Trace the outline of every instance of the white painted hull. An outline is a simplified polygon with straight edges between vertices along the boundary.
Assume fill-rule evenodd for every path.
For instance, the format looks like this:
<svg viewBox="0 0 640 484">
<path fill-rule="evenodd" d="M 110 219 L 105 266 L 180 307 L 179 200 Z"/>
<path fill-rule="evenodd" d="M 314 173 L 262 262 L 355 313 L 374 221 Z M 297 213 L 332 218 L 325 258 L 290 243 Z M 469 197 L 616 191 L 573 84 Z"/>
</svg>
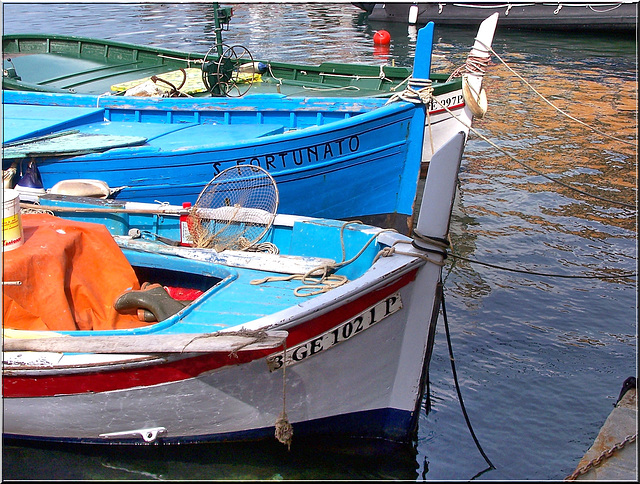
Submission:
<svg viewBox="0 0 640 484">
<path fill-rule="evenodd" d="M 466 139 L 472 126 L 474 111 L 469 103 L 474 103 L 475 111 L 482 111 L 487 108 L 480 102 L 484 73 L 476 67 L 463 74 L 463 85 L 467 81 L 471 98 L 465 99 L 465 95 L 462 89 L 438 96 L 430 103 L 425 121 L 425 132 L 422 156 L 422 163 L 428 163 L 433 155 L 448 141 L 459 132 L 463 132 Z M 468 58 L 474 59 L 473 63 L 477 64 L 480 59 L 489 60 L 491 47 L 498 20 L 498 14 L 496 13 L 485 19 L 480 25 L 477 36 Z"/>
<path fill-rule="evenodd" d="M 472 124 L 473 116 L 469 108 L 466 106 L 462 90 L 461 89 L 452 92 L 437 96 L 435 101 L 430 102 L 429 114 L 425 120 L 425 133 L 423 145 L 422 159 L 422 163 L 428 163 L 436 152 L 457 133 L 461 131 L 465 133 L 466 138 L 470 130 L 469 128 Z M 450 110 L 448 111 L 440 106 L 445 106 Z"/>
<path fill-rule="evenodd" d="M 294 364 L 289 364 L 285 370 L 270 371 L 265 358 L 238 365 L 230 364 L 191 378 L 152 385 L 118 389 L 110 391 L 4 399 L 4 414 L 12 417 L 4 421 L 4 435 L 72 441 L 115 441 L 141 440 L 145 429 L 162 428 L 159 437 L 168 442 L 211 440 L 239 440 L 258 435 L 263 431 L 271 434 L 279 414 L 285 409 L 295 433 L 297 424 L 310 422 L 312 431 L 314 420 L 350 416 L 368 411 L 376 411 L 412 421 L 419 397 L 428 325 L 432 308 L 424 306 L 423 301 L 433 301 L 440 268 L 423 267 L 416 280 L 398 291 L 404 307 L 374 325 L 345 341 Z M 327 298 L 316 298 L 308 309 L 315 319 L 331 309 L 341 311 L 345 306 L 336 299 L 350 296 L 336 293 Z M 366 424 L 376 429 L 371 437 L 385 434 L 383 421 Z M 361 281 L 362 287 L 350 295 L 354 298 L 361 298 L 372 281 Z M 292 334 L 301 321 L 294 319 L 284 327 Z M 283 409 L 283 377 L 286 377 L 285 389 L 286 404 Z M 74 370 L 67 368 L 52 373 L 69 374 Z M 117 437 L 104 436 L 115 432 L 124 434 Z M 86 376 L 91 371 L 86 369 L 78 374 Z M 406 435 L 394 435 L 401 441 Z M 162 366 L 162 361 L 156 360 L 155 365 Z"/>
<path fill-rule="evenodd" d="M 339 435 L 407 442 L 414 438 L 439 307 L 439 288 L 444 251 L 437 241 L 446 239 L 465 137 L 460 131 L 433 156 L 425 184 L 415 239 L 365 226 L 357 232 L 361 243 L 375 236 L 380 251 L 393 248 L 395 252 L 372 260 L 363 273 L 344 284 L 300 303 L 296 299 L 282 309 L 230 327 L 231 335 L 240 331 L 286 332 L 286 353 L 275 346 L 237 348 L 187 353 L 181 344 L 172 352 L 125 354 L 120 346 L 113 351 L 41 350 L 37 353 L 24 337 L 3 356 L 4 437 L 86 443 L 179 443 L 209 441 L 242 441 L 273 436 L 279 416 L 285 411 L 295 435 Z M 172 316 L 178 324 L 220 327 L 242 312 L 243 302 L 235 308 L 215 301 L 235 287 L 244 301 L 260 302 L 261 294 L 270 294 L 275 298 L 288 298 L 275 280 L 265 286 L 246 284 L 265 273 L 247 267 L 224 271 L 220 292 L 213 289 L 196 302 Z M 46 345 L 53 339 L 75 345 L 93 336 L 84 334 L 70 337 L 41 338 L 36 345 Z M 340 223 L 323 221 L 336 233 Z M 313 225 L 322 226 L 323 220 L 305 219 Z M 192 334 L 213 337 L 211 330 Z M 163 259 L 166 268 L 177 262 Z M 163 334 L 179 336 L 180 330 Z M 322 248 L 323 240 L 311 241 Z"/>
</svg>

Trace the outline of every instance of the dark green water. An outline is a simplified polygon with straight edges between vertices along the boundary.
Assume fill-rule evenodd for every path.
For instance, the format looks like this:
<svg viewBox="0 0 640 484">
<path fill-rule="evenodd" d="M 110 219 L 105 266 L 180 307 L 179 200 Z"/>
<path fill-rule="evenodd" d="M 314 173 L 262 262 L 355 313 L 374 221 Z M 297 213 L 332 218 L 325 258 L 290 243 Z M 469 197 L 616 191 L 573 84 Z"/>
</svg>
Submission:
<svg viewBox="0 0 640 484">
<path fill-rule="evenodd" d="M 494 56 L 485 81 L 490 110 L 484 119 L 476 120 L 465 153 L 451 231 L 454 255 L 522 272 L 510 271 L 451 257 L 445 271 L 445 302 L 459 382 L 471 423 L 484 451 L 496 468 L 479 475 L 478 480 L 560 480 L 573 471 L 613 407 L 625 377 L 637 374 L 637 278 L 604 279 L 583 277 L 606 274 L 612 276 L 637 271 L 637 210 L 583 195 L 551 181 L 538 173 L 601 197 L 635 205 L 637 198 L 637 146 L 604 137 L 563 116 L 542 101 Z M 20 445 L 4 442 L 2 463 L 3 479 L 288 480 L 468 480 L 488 468 L 466 426 L 453 382 L 442 317 L 430 372 L 431 412 L 422 411 L 416 442 L 399 448 L 374 448 L 358 442 L 306 442 L 294 439 L 291 452 L 276 442 L 236 445 L 118 448 Z M 492 45 L 497 54 L 546 98 L 586 124 L 618 138 L 636 143 L 637 119 L 637 64 L 635 39 L 617 36 L 526 32 L 499 29 Z M 236 4 L 230 30 L 223 34 L 225 43 L 245 45 L 255 58 L 310 63 L 333 61 L 411 65 L 416 33 L 405 25 L 370 23 L 352 4 L 257 4 Z M 212 9 L 206 3 L 142 4 L 4 4 L 3 32 L 43 32 L 104 37 L 129 42 L 207 53 L 214 41 Z M 436 28 L 433 70 L 450 69 L 463 63 L 476 33 L 474 28 Z M 389 30 L 392 41 L 388 55 L 375 52 L 372 39 L 376 29 Z M 510 152 L 512 159 L 491 144 Z M 566 276 L 551 277 L 531 272 Z"/>
</svg>

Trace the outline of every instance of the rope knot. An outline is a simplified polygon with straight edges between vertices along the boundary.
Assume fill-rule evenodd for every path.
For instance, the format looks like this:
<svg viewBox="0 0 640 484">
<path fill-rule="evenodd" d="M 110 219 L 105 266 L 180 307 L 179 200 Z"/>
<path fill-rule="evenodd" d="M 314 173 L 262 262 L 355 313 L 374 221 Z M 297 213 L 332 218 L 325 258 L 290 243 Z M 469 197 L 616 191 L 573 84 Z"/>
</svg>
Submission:
<svg viewBox="0 0 640 484">
<path fill-rule="evenodd" d="M 275 436 L 278 441 L 283 444 L 286 444 L 289 451 L 292 442 L 293 430 L 292 426 L 288 420 L 287 413 L 283 409 L 283 411 L 280 415 L 276 421 L 275 426 Z"/>
<path fill-rule="evenodd" d="M 429 79 L 418 79 L 410 78 L 408 85 L 402 92 L 396 93 L 390 97 L 386 104 L 401 100 L 417 104 L 422 104 L 429 105 L 429 104 L 433 98 L 433 92 L 432 81 Z"/>
<path fill-rule="evenodd" d="M 392 256 L 395 252 L 395 247 L 384 247 L 380 252 L 380 256 L 383 257 L 388 257 Z"/>
</svg>

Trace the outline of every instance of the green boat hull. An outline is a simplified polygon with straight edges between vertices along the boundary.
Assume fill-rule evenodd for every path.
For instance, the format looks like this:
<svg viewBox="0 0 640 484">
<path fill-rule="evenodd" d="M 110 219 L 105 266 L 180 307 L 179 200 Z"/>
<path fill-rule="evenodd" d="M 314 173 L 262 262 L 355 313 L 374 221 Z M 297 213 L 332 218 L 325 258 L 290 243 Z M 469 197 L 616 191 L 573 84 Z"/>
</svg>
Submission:
<svg viewBox="0 0 640 484">
<path fill-rule="evenodd" d="M 217 55 L 192 53 L 84 37 L 40 34 L 17 34 L 3 36 L 3 89 L 88 94 L 122 94 L 116 86 L 156 76 L 161 80 L 169 73 L 182 69 L 201 70 L 204 63 L 215 66 L 219 59 Z M 319 65 L 304 65 L 239 58 L 236 63 L 248 66 L 259 62 L 268 67 L 267 72 L 239 84 L 236 90 L 226 94 L 232 96 L 250 93 L 279 93 L 294 97 L 305 96 L 387 97 L 404 90 L 412 69 L 403 67 L 334 63 L 323 63 Z M 436 95 L 460 89 L 460 78 L 447 82 L 449 74 L 434 74 L 430 76 L 434 84 Z M 188 94 L 194 96 L 212 96 L 210 91 L 203 89 Z M 202 76 L 201 72 L 195 72 L 195 76 Z"/>
</svg>

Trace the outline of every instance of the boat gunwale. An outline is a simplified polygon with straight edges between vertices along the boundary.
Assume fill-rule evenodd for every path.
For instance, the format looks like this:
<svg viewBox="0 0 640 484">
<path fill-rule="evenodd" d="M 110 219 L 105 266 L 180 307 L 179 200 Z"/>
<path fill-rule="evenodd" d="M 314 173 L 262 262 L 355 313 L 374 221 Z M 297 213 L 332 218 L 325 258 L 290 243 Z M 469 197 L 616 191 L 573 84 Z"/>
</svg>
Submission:
<svg viewBox="0 0 640 484">
<path fill-rule="evenodd" d="M 216 59 L 217 56 L 162 48 L 144 46 L 130 43 L 78 36 L 68 36 L 56 34 L 46 34 L 24 33 L 3 35 L 3 57 L 13 54 L 5 52 L 5 42 L 8 46 L 13 43 L 35 39 L 47 43 L 51 41 L 84 43 L 99 46 L 127 49 L 133 52 L 136 60 L 127 62 L 128 65 L 138 62 L 142 64 L 141 68 L 156 68 L 164 66 L 177 69 L 181 63 L 201 63 L 205 59 Z M 341 71 L 354 70 L 353 74 L 338 74 L 351 78 L 376 76 L 382 81 L 391 77 L 388 84 L 400 86 L 411 76 L 412 69 L 408 67 L 350 63 L 328 62 L 315 65 L 308 65 L 266 60 L 273 70 L 281 70 L 296 71 L 302 69 L 322 77 L 328 74 L 336 74 L 339 65 Z M 32 83 L 3 77 L 3 84 L 5 88 L 16 90 L 22 87 L 41 92 L 70 92 L 74 86 L 85 84 L 83 81 L 71 86 L 57 87 L 46 85 L 62 78 L 54 78 Z M 457 84 L 462 82 L 460 77 L 450 80 L 447 74 L 432 73 L 430 77 L 434 83 L 434 95 L 458 89 Z M 46 50 L 42 52 L 21 54 L 17 51 L 12 55 L 24 55 L 43 54 L 73 58 L 83 58 L 80 54 L 74 56 L 61 53 L 53 53 Z M 362 97 L 390 97 L 396 90 L 393 86 L 388 89 L 373 89 L 380 93 Z M 162 60 L 156 64 L 137 59 L 140 53 L 155 55 Z M 307 81 L 326 86 L 327 89 L 338 88 L 343 85 L 330 83 L 323 81 Z M 293 83 L 304 83 L 306 81 L 297 79 L 287 80 Z M 120 64 L 115 63 L 104 67 L 119 67 Z M 77 76 L 84 73 L 73 73 L 65 77 Z M 199 98 L 207 96 L 195 96 Z M 112 96 L 123 96 L 117 94 Z"/>
<path fill-rule="evenodd" d="M 331 312 L 338 311 L 342 306 L 349 305 L 355 300 L 398 284 L 405 276 L 417 270 L 427 262 L 419 256 L 419 252 L 411 246 L 410 252 L 379 258 L 359 277 L 329 291 L 301 301 L 296 307 L 289 306 L 267 315 L 231 327 L 212 332 L 221 334 L 241 331 L 286 331 Z M 163 330 L 180 324 L 180 319 L 187 314 L 183 310 L 166 320 L 144 328 L 149 331 L 142 333 L 135 333 L 132 329 L 91 331 L 52 331 L 67 337 L 78 338 L 96 336 L 134 335 L 142 337 L 146 335 L 167 334 Z M 103 355 L 109 361 L 99 362 L 93 361 L 85 364 L 69 363 L 78 372 L 91 371 L 103 366 L 111 370 L 129 369 L 129 363 L 137 367 L 141 361 L 132 358 L 137 355 L 122 354 L 125 361 L 112 359 L 118 353 Z M 4 364 L 3 375 L 19 377 L 27 376 L 36 372 L 40 375 L 43 371 L 47 374 L 69 369 L 70 365 L 48 365 L 43 367 L 29 366 L 24 367 Z M 381 245 L 392 246 L 399 241 L 410 242 L 410 238 L 401 234 L 382 232 L 373 227 L 364 231 L 378 233 L 377 238 L 383 237 L 387 240 Z M 150 363 L 145 359 L 142 364 L 153 364 L 158 361 L 169 362 L 175 360 L 177 355 L 153 356 L 153 354 L 139 354 L 138 358 L 152 358 Z M 21 353 L 21 351 L 5 352 L 8 356 Z M 180 357 L 195 357 L 186 351 Z M 174 333 L 199 335 L 203 333 Z M 87 353 L 95 356 L 99 353 Z M 203 294 L 199 299 L 207 297 Z M 210 290 L 205 293 L 211 295 Z M 253 350 L 259 352 L 266 350 Z M 68 353 L 58 353 L 64 355 Z"/>
</svg>

